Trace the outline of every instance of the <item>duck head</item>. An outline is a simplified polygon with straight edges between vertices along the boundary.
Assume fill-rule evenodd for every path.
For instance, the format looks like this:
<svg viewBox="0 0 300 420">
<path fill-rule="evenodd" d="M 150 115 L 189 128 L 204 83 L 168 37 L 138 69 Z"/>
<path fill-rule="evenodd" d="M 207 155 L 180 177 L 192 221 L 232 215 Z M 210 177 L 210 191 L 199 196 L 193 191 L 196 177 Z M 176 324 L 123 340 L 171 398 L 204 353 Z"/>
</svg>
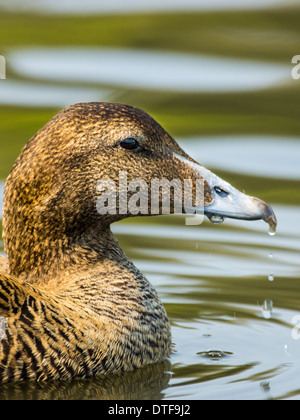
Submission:
<svg viewBox="0 0 300 420">
<path fill-rule="evenodd" d="M 141 110 L 123 104 L 93 102 L 76 104 L 61 111 L 30 139 L 17 160 L 6 182 L 4 202 L 3 225 L 5 249 L 9 259 L 11 273 L 17 275 L 32 269 L 43 253 L 48 255 L 50 248 L 65 247 L 91 234 L 100 242 L 110 224 L 125 217 L 134 216 L 141 214 L 153 214 L 150 199 L 145 208 L 137 203 L 145 198 L 140 192 L 143 186 L 149 199 L 154 180 L 180 181 L 189 180 L 191 188 L 189 205 L 182 206 L 183 212 L 194 213 L 199 209 L 213 221 L 220 220 L 226 217 L 251 220 L 263 219 L 275 228 L 277 220 L 270 206 L 260 200 L 246 195 L 240 192 L 189 157 L 168 133 L 152 118 Z M 158 206 L 154 214 L 164 213 L 164 196 L 162 189 L 158 189 Z M 176 211 L 176 188 L 172 188 L 170 194 L 170 212 Z M 126 206 L 121 208 L 122 200 L 126 198 L 119 184 L 126 184 L 127 202 Z M 135 211 L 130 212 L 128 203 L 131 198 Z M 130 183 L 138 188 L 127 188 Z M 114 208 L 106 205 L 112 203 Z M 136 196 L 138 189 L 140 194 Z"/>
</svg>

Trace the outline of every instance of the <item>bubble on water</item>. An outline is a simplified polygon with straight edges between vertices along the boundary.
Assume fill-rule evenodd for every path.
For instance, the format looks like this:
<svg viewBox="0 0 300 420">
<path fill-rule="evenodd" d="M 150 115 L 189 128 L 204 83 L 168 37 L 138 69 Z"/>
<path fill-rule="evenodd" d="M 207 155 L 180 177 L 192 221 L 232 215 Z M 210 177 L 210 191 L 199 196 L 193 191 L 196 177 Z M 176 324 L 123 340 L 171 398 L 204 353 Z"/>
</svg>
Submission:
<svg viewBox="0 0 300 420">
<path fill-rule="evenodd" d="M 197 354 L 203 357 L 216 361 L 220 359 L 228 356 L 234 354 L 231 352 L 219 350 L 206 350 L 208 351 L 198 352 Z"/>
<path fill-rule="evenodd" d="M 270 390 L 270 382 L 268 381 L 262 381 L 261 383 L 260 381 L 260 386 L 262 390 L 262 391 L 267 392 L 271 391 Z"/>
</svg>

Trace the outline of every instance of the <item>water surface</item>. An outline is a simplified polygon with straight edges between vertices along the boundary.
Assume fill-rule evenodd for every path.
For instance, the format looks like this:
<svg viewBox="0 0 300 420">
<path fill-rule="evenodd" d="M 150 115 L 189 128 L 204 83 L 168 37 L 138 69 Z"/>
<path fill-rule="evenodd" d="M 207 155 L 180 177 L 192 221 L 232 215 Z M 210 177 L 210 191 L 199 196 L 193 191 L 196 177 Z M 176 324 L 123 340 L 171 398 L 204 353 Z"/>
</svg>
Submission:
<svg viewBox="0 0 300 420">
<path fill-rule="evenodd" d="M 92 49 L 84 48 L 36 48 L 12 52 L 8 57 L 8 61 L 15 72 L 23 76 L 37 79 L 66 82 L 77 82 L 109 84 L 125 87 L 130 87 L 144 89 L 157 89 L 176 92 L 224 92 L 260 89 L 288 82 L 290 78 L 290 67 L 282 65 L 230 59 L 189 54 L 154 51 L 146 51 L 137 49 L 97 48 Z"/>
<path fill-rule="evenodd" d="M 71 87 L 52 84 L 33 83 L 13 80 L 8 80 L 1 85 L 0 94 L 0 104 L 8 105 L 29 106 L 33 107 L 36 106 L 50 107 L 57 106 L 63 107 L 77 102 L 96 101 L 105 101 L 110 95 L 112 91 L 101 89 L 93 89 L 84 87 L 80 88 L 75 86 Z"/>
<path fill-rule="evenodd" d="M 0 125 L 1 169 L 3 177 L 27 140 L 64 105 L 83 100 L 116 100 L 140 107 L 150 112 L 173 135 L 179 137 L 181 145 L 190 155 L 238 188 L 269 202 L 278 216 L 278 230 L 275 237 L 269 237 L 267 224 L 262 221 L 250 222 L 227 220 L 221 225 L 213 225 L 207 219 L 201 226 L 186 226 L 184 217 L 170 216 L 132 219 L 115 224 L 112 228 L 127 254 L 155 286 L 165 306 L 172 325 L 173 352 L 169 360 L 134 372 L 95 379 L 61 383 L 1 385 L 0 399 L 212 399 L 300 399 L 300 222 L 300 194 L 299 81 L 291 80 L 291 56 L 297 53 L 299 9 L 277 11 L 270 7 L 286 5 L 286 1 L 260 0 L 243 1 L 199 0 L 138 2 L 134 0 L 118 1 L 0 1 L 0 5 L 29 8 L 36 11 L 66 13 L 63 17 L 5 14 L 6 54 L 8 66 L 8 80 L 0 82 L 0 100 L 2 117 Z M 151 16 L 104 17 L 106 12 L 138 11 L 147 7 L 153 10 L 197 9 L 217 9 L 205 15 L 193 13 L 188 19 L 185 13 Z M 268 7 L 268 11 L 250 12 L 218 12 L 224 8 L 241 9 Z M 92 13 L 96 11 L 104 15 L 87 18 L 68 18 L 67 13 Z M 4 182 L 0 181 L 0 209 L 1 213 Z"/>
<path fill-rule="evenodd" d="M 226 170 L 226 171 L 270 178 L 300 180 L 300 172 L 299 168 L 300 156 L 300 139 L 296 138 L 259 136 L 248 136 L 241 135 L 237 136 L 214 136 L 203 138 L 187 138 L 181 141 L 186 151 L 191 154 L 194 158 L 208 166 Z"/>
</svg>

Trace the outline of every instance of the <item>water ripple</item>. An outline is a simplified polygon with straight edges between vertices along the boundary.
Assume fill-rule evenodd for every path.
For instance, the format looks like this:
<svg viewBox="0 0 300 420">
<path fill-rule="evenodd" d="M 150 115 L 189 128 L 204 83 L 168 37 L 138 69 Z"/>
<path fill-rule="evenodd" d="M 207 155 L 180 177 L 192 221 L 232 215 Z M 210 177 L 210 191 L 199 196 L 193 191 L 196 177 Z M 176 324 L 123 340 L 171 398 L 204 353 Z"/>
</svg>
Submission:
<svg viewBox="0 0 300 420">
<path fill-rule="evenodd" d="M 77 102 L 94 101 L 106 101 L 110 94 L 110 91 L 103 89 L 93 89 L 85 87 L 81 88 L 72 86 L 71 87 L 49 84 L 34 83 L 11 80 L 7 80 L 1 84 L 0 99 L 1 104 L 9 105 L 30 106 L 56 106 L 63 107 Z"/>
<path fill-rule="evenodd" d="M 14 71 L 24 76 L 44 80 L 93 83 L 97 83 L 145 89 L 154 89 L 184 92 L 216 92 L 239 91 L 260 89 L 280 84 L 290 79 L 290 67 L 247 60 L 225 59 L 190 54 L 140 50 L 136 49 L 98 48 L 32 48 L 17 51 L 10 53 L 7 59 Z"/>
<path fill-rule="evenodd" d="M 266 178 L 300 180 L 300 172 L 299 168 L 300 156 L 300 138 L 294 138 L 274 136 L 244 136 L 246 135 L 232 136 L 202 137 L 198 136 L 181 139 L 181 144 L 185 151 L 198 160 L 206 167 L 217 168 L 237 173 L 245 174 L 253 176 L 262 176 Z"/>
</svg>

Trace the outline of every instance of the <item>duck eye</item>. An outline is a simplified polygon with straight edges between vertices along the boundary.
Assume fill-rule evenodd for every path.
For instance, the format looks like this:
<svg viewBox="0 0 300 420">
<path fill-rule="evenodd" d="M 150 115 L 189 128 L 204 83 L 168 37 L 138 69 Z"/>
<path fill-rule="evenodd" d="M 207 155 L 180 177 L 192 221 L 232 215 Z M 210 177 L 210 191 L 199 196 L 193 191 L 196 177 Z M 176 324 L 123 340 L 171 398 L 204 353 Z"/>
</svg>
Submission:
<svg viewBox="0 0 300 420">
<path fill-rule="evenodd" d="M 139 142 L 136 140 L 132 138 L 128 138 L 126 139 L 125 139 L 120 142 L 120 146 L 125 149 L 128 150 L 134 150 L 140 147 Z"/>
</svg>

